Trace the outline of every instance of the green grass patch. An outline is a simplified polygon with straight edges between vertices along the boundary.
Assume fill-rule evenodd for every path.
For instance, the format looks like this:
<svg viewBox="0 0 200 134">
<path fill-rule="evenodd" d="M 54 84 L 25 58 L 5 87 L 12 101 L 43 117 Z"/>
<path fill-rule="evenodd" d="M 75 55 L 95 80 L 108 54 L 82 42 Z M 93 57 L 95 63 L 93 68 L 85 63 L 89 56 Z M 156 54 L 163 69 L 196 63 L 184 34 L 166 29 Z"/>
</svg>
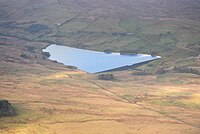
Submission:
<svg viewBox="0 0 200 134">
<path fill-rule="evenodd" d="M 134 101 L 135 97 L 134 99 L 134 96 L 130 95 L 123 95 L 122 98 L 126 100 L 131 102 Z"/>
</svg>

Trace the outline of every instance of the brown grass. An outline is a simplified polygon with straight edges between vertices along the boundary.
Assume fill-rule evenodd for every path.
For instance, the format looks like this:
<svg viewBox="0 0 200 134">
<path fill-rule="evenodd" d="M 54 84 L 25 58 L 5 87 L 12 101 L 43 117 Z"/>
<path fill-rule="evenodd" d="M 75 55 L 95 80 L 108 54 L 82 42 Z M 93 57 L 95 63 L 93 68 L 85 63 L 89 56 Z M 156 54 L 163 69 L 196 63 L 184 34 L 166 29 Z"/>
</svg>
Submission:
<svg viewBox="0 0 200 134">
<path fill-rule="evenodd" d="M 164 75 L 158 77 L 154 76 L 134 76 L 128 71 L 118 72 L 114 73 L 117 79 L 116 81 L 107 81 L 97 80 L 95 75 L 85 73 L 81 71 L 66 69 L 63 65 L 54 63 L 44 59 L 37 53 L 39 58 L 33 59 L 22 59 L 17 56 L 13 56 L 14 51 L 18 55 L 23 51 L 24 47 L 19 44 L 18 48 L 14 46 L 7 54 L 0 53 L 5 58 L 0 61 L 1 70 L 0 83 L 0 98 L 9 100 L 17 110 L 18 115 L 15 117 L 0 118 L 0 133 L 5 134 L 12 133 L 16 134 L 35 133 L 65 133 L 96 134 L 102 133 L 113 134 L 117 133 L 122 134 L 126 133 L 129 134 L 133 133 L 136 134 L 146 133 L 151 134 L 159 133 L 166 134 L 170 133 L 179 134 L 194 134 L 200 132 L 199 103 L 199 85 L 200 81 L 198 76 L 185 74 L 179 75 L 178 74 Z M 17 58 L 13 63 L 5 60 L 8 56 L 12 59 Z M 7 50 L 9 46 L 0 47 L 2 51 Z M 178 84 L 172 81 L 180 81 L 180 77 L 182 82 Z M 31 62 L 36 59 L 38 62 L 34 64 Z"/>
</svg>

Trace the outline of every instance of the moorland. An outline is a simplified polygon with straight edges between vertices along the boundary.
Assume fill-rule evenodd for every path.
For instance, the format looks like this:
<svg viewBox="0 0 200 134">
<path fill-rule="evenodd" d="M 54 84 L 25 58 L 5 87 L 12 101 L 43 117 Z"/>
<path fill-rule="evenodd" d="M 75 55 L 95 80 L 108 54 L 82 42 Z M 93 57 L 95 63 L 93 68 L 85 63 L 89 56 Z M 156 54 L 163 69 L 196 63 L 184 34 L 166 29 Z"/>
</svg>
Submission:
<svg viewBox="0 0 200 134">
<path fill-rule="evenodd" d="M 200 84 L 200 77 L 199 73 L 200 69 L 200 2 L 197 0 L 139 0 L 66 0 L 0 0 L 0 100 L 8 100 L 12 105 L 16 111 L 16 116 L 12 117 L 0 117 L 0 133 L 5 134 L 16 134 L 37 133 L 45 134 L 65 133 L 80 134 L 97 134 L 101 133 L 112 134 L 153 134 L 157 133 L 164 134 L 198 134 L 200 131 L 200 92 L 199 88 Z M 107 80 L 99 79 L 99 74 L 90 74 L 72 67 L 64 65 L 55 61 L 51 61 L 40 51 L 52 43 L 84 49 L 100 51 L 108 51 L 130 53 L 140 53 L 161 55 L 162 59 L 157 60 L 141 66 L 122 71 L 117 71 L 111 72 L 112 79 Z"/>
</svg>

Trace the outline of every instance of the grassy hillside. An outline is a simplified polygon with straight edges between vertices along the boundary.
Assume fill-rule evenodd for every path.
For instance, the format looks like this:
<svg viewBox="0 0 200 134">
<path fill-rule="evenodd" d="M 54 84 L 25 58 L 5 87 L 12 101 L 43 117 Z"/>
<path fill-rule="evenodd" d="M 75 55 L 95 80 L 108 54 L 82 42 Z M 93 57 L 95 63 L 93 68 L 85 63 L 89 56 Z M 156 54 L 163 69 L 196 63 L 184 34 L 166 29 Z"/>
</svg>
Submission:
<svg viewBox="0 0 200 134">
<path fill-rule="evenodd" d="M 200 131 L 200 93 L 199 88 L 200 82 L 199 75 L 188 73 L 178 73 L 174 67 L 188 67 L 199 70 L 200 62 L 198 55 L 200 55 L 200 19 L 199 15 L 200 11 L 200 4 L 198 0 L 164 0 L 117 0 L 42 0 L 0 0 L 0 100 L 5 99 L 10 101 L 18 114 L 14 117 L 6 117 L 0 118 L 0 134 L 24 134 L 28 133 L 57 134 L 63 133 L 90 134 L 99 134 L 103 133 L 110 134 L 153 134 L 157 133 L 166 134 L 198 134 Z M 51 43 L 59 43 L 64 45 L 87 49 L 103 51 L 108 50 L 122 52 L 145 53 L 151 54 L 153 52 L 162 56 L 162 59 L 153 62 L 146 65 L 141 66 L 135 70 L 129 70 L 116 72 L 112 72 L 115 79 L 108 81 L 98 79 L 98 74 L 91 74 L 78 70 L 68 68 L 61 64 L 47 60 L 42 54 L 41 49 L 48 46 Z M 147 70 L 147 74 L 138 75 L 138 71 Z M 163 68 L 165 73 L 154 73 L 157 72 L 163 72 Z"/>
<path fill-rule="evenodd" d="M 199 46 L 200 40 L 200 26 L 199 21 L 200 5 L 199 1 L 195 0 L 190 1 L 184 0 L 178 0 L 174 1 L 168 0 L 164 1 L 160 0 L 149 1 L 145 0 L 140 1 L 132 0 L 121 1 L 109 0 L 103 0 L 99 1 L 93 0 L 76 1 L 68 0 L 53 0 L 35 1 L 31 0 L 27 1 L 21 0 L 20 1 L 13 0 L 9 1 L 1 1 L 0 3 L 1 9 L 0 34 L 20 38 L 37 41 L 48 42 L 52 42 L 75 47 L 82 48 L 104 51 L 104 50 L 121 51 L 126 51 L 151 54 L 154 51 L 163 57 L 161 64 L 169 65 L 189 66 L 191 63 L 191 59 L 195 62 L 200 50 Z M 182 59 L 188 60 L 182 64 Z M 32 28 L 38 29 L 33 32 Z M 167 64 L 165 63 L 167 59 Z"/>
<path fill-rule="evenodd" d="M 52 62 L 43 58 L 41 54 L 40 49 L 48 44 L 36 42 L 31 42 L 8 37 L 0 37 L 5 42 L 0 45 L 1 49 L 0 76 L 0 98 L 9 100 L 17 112 L 17 116 L 0 118 L 0 133 L 5 134 L 12 133 L 16 134 L 20 133 L 64 133 L 62 132 L 71 133 L 90 134 L 107 133 L 118 133 L 122 134 L 127 133 L 143 133 L 154 134 L 155 132 L 165 134 L 171 133 L 182 134 L 196 134 L 200 132 L 199 123 L 200 106 L 199 85 L 200 81 L 199 76 L 190 74 L 165 74 L 157 76 L 153 75 L 139 76 L 132 75 L 130 71 L 117 72 L 113 73 L 115 80 L 111 81 L 98 80 L 98 75 L 88 74 L 81 71 L 68 69 L 60 64 Z M 34 52 L 26 51 L 29 45 L 34 46 L 38 46 Z M 29 57 L 26 59 L 20 57 L 20 53 L 24 53 Z"/>
</svg>

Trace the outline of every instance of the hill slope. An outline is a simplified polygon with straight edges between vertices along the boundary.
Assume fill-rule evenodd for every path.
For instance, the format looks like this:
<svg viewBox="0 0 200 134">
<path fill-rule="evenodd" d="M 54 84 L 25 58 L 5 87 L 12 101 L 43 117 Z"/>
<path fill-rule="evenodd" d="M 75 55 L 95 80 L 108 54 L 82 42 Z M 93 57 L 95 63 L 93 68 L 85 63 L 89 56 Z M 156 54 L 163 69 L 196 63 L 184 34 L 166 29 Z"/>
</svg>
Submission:
<svg viewBox="0 0 200 134">
<path fill-rule="evenodd" d="M 175 73 L 153 74 L 163 68 L 169 70 L 175 66 L 180 67 L 191 67 L 198 70 L 200 66 L 200 60 L 197 58 L 199 54 L 200 24 L 200 4 L 198 0 L 127 0 L 42 0 L 0 0 L 0 100 L 3 99 L 9 100 L 15 108 L 17 112 L 17 116 L 13 117 L 0 118 L 0 133 L 4 134 L 33 133 L 65 133 L 96 134 L 103 133 L 122 134 L 127 133 L 142 134 L 153 134 L 157 133 L 166 134 L 170 133 L 177 134 L 198 134 L 200 131 L 200 93 L 199 89 L 200 81 L 199 76 L 194 74 Z M 41 49 L 49 45 L 49 43 L 58 43 L 79 48 L 106 51 L 104 50 L 139 53 L 155 53 L 161 55 L 162 59 L 140 67 L 139 70 L 148 70 L 150 74 L 143 76 L 133 75 L 132 70 L 113 72 L 115 80 L 111 81 L 98 80 L 98 75 L 88 74 L 82 71 L 67 68 L 61 64 L 47 60 L 41 53 Z"/>
</svg>

